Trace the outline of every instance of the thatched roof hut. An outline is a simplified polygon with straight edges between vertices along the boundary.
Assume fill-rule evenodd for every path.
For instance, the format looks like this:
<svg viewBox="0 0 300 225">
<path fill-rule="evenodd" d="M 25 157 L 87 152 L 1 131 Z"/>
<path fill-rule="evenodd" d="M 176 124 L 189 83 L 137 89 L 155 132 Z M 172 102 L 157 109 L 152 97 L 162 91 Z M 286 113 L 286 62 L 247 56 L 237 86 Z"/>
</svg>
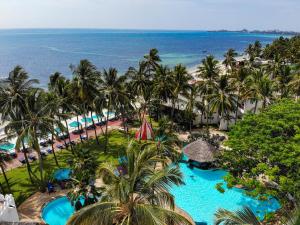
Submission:
<svg viewBox="0 0 300 225">
<path fill-rule="evenodd" d="M 199 139 L 191 143 L 184 147 L 183 151 L 186 156 L 191 160 L 196 161 L 202 163 L 215 161 L 215 154 L 217 153 L 218 149 L 214 147 L 214 146 L 203 140 Z"/>
</svg>

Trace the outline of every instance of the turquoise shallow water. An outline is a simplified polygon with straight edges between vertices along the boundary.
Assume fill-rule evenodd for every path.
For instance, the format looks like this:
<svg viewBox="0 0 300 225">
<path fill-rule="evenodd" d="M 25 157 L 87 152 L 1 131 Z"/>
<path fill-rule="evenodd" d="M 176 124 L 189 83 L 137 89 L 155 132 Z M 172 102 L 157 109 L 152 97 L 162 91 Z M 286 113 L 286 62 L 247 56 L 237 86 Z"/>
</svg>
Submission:
<svg viewBox="0 0 300 225">
<path fill-rule="evenodd" d="M 178 63 L 182 63 L 189 67 L 192 67 L 199 63 L 206 55 L 212 54 L 220 59 L 228 48 L 234 48 L 241 54 L 248 44 L 258 40 L 264 45 L 270 42 L 279 36 L 273 35 L 251 34 L 236 32 L 216 32 L 194 31 L 172 31 L 126 30 L 68 29 L 13 29 L 11 30 L 0 30 L 0 77 L 5 77 L 12 68 L 17 65 L 21 65 L 30 73 L 33 78 L 38 78 L 41 82 L 40 86 L 46 87 L 51 73 L 58 71 L 70 78 L 72 75 L 68 65 L 72 64 L 76 64 L 82 59 L 89 59 L 100 69 L 112 66 L 117 68 L 121 72 L 125 72 L 129 66 L 137 66 L 140 59 L 152 48 L 157 48 L 160 52 L 163 63 L 172 66 Z"/>
<path fill-rule="evenodd" d="M 171 192 L 175 197 L 175 204 L 189 213 L 196 223 L 211 225 L 213 224 L 214 213 L 220 208 L 224 208 L 230 210 L 236 210 L 242 208 L 242 206 L 249 206 L 261 219 L 268 212 L 273 212 L 280 208 L 279 202 L 273 198 L 268 201 L 263 202 L 249 197 L 244 194 L 242 190 L 235 188 L 227 189 L 225 184 L 223 187 L 226 191 L 223 194 L 215 189 L 215 185 L 221 182 L 225 183 L 222 178 L 227 172 L 223 170 L 212 171 L 210 170 L 202 170 L 195 168 L 192 170 L 185 164 L 180 164 L 181 171 L 184 175 L 184 179 L 185 185 L 178 187 L 173 187 Z"/>
<path fill-rule="evenodd" d="M 232 189 L 228 189 L 224 186 L 226 190 L 223 194 L 217 191 L 215 188 L 216 183 L 224 182 L 222 178 L 228 172 L 221 170 L 215 171 L 195 169 L 191 170 L 186 164 L 180 164 L 181 171 L 183 172 L 185 185 L 178 187 L 173 187 L 171 192 L 175 197 L 176 205 L 188 212 L 197 223 L 211 225 L 213 224 L 213 216 L 217 209 L 222 208 L 233 210 L 239 209 L 243 206 L 249 206 L 261 219 L 268 212 L 273 212 L 280 208 L 279 202 L 273 198 L 268 201 L 264 201 L 264 202 L 253 199 L 245 195 L 242 190 L 234 188 Z M 46 205 L 42 213 L 42 217 L 47 224 L 51 225 L 64 225 L 70 216 L 74 213 L 74 209 L 66 197 L 62 197 L 55 200 Z"/>
</svg>

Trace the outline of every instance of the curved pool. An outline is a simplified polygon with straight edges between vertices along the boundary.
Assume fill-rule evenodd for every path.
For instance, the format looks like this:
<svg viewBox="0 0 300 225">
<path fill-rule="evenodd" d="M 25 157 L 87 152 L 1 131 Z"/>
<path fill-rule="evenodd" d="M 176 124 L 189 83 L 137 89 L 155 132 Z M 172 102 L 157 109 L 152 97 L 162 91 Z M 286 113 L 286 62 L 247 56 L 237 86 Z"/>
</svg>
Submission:
<svg viewBox="0 0 300 225">
<path fill-rule="evenodd" d="M 227 189 L 225 184 L 223 187 L 225 189 L 225 193 L 221 193 L 215 189 L 215 185 L 218 183 L 224 182 L 223 177 L 227 172 L 223 170 L 211 171 L 213 170 L 190 169 L 185 163 L 180 163 L 179 165 L 184 176 L 185 185 L 179 186 L 180 187 L 175 186 L 171 189 L 171 193 L 175 196 L 175 201 L 176 205 L 188 213 L 197 224 L 212 225 L 214 214 L 218 208 L 224 208 L 230 210 L 234 210 L 242 208 L 244 206 L 248 206 L 262 219 L 266 213 L 275 211 L 280 208 L 279 202 L 273 198 L 267 201 L 260 201 L 245 195 L 242 190 L 237 188 Z M 50 225 L 65 225 L 67 221 L 74 212 L 74 209 L 67 197 L 60 197 L 50 202 L 43 208 L 42 217 L 45 222 Z"/>
<path fill-rule="evenodd" d="M 50 202 L 43 208 L 41 216 L 45 222 L 46 223 L 50 225 L 65 225 L 67 221 L 75 211 L 73 206 L 71 204 L 67 197 L 60 197 Z"/>
<path fill-rule="evenodd" d="M 218 183 L 225 183 L 222 178 L 228 173 L 223 170 L 203 170 L 195 168 L 191 170 L 185 163 L 180 163 L 179 165 L 184 176 L 185 185 L 172 187 L 171 193 L 175 196 L 175 201 L 176 205 L 190 214 L 190 215 L 197 224 L 202 224 L 213 225 L 214 213 L 220 208 L 231 210 L 235 210 L 240 209 L 244 206 L 248 206 L 262 219 L 266 213 L 275 211 L 280 208 L 279 202 L 273 198 L 267 201 L 260 201 L 245 195 L 241 189 L 233 188 L 229 189 L 223 184 L 225 191 L 222 195 L 214 186 Z"/>
</svg>

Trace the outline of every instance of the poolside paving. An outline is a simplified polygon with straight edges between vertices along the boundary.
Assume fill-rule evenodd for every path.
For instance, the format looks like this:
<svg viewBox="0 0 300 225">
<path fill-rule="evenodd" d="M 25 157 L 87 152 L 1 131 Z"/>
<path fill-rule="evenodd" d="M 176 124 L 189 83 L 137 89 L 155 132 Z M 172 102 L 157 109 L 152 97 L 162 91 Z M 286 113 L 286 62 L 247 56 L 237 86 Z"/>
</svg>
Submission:
<svg viewBox="0 0 300 225">
<path fill-rule="evenodd" d="M 48 194 L 47 192 L 44 193 L 38 192 L 34 194 L 26 200 L 18 207 L 18 211 L 21 223 L 22 222 L 43 222 L 41 218 L 41 212 L 44 205 L 48 202 L 60 196 L 65 196 L 69 190 L 57 190 L 56 192 Z"/>
</svg>

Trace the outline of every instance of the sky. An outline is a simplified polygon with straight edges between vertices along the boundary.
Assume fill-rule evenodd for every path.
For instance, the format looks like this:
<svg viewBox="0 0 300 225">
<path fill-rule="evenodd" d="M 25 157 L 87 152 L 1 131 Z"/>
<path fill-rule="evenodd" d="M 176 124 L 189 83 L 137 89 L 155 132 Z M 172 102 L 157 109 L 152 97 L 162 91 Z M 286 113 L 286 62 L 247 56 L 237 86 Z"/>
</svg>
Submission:
<svg viewBox="0 0 300 225">
<path fill-rule="evenodd" d="M 183 30 L 213 30 L 220 29 L 237 30 L 245 28 L 250 30 L 257 29 L 261 30 L 278 29 L 288 31 L 300 31 L 300 0 L 0 0 L 0 29 L 7 28 L 105 28 L 128 29 L 160 29 Z"/>
</svg>

